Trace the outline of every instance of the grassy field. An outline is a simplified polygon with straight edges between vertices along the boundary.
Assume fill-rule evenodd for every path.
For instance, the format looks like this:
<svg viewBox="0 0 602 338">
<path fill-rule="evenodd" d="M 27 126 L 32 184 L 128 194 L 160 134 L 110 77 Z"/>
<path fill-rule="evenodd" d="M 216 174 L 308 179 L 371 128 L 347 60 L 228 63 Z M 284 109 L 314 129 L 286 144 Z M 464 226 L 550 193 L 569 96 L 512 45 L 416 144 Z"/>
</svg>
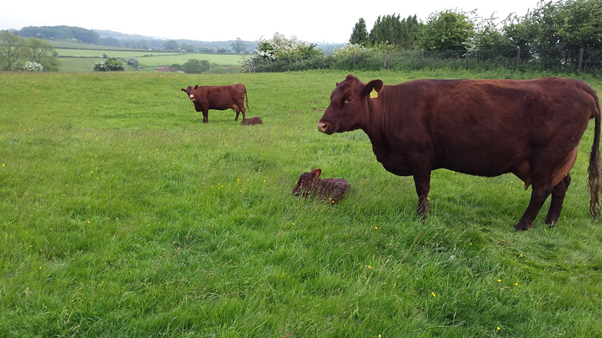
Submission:
<svg viewBox="0 0 602 338">
<path fill-rule="evenodd" d="M 144 52 L 106 51 L 82 50 L 66 50 L 56 49 L 59 54 L 62 66 L 60 70 L 64 72 L 83 72 L 90 71 L 96 61 L 103 61 L 102 54 L 105 53 L 111 57 L 125 58 L 134 57 L 139 61 L 142 70 L 147 71 L 155 71 L 156 67 L 163 67 L 175 64 L 183 64 L 191 59 L 207 60 L 213 65 L 218 65 L 223 67 L 238 68 L 238 62 L 241 56 L 235 55 L 211 54 L 204 54 L 194 53 L 182 54 L 162 52 Z"/>
<path fill-rule="evenodd" d="M 163 67 L 175 64 L 183 64 L 191 59 L 208 60 L 212 65 L 216 65 L 222 68 L 238 68 L 241 56 L 233 54 L 212 54 L 190 53 L 180 53 L 142 50 L 103 46 L 88 44 L 81 44 L 69 43 L 61 41 L 52 41 L 55 46 L 55 50 L 58 54 L 62 65 L 60 71 L 65 72 L 86 72 L 91 70 L 95 62 L 104 60 L 102 57 L 104 53 L 111 57 L 122 58 L 126 59 L 130 57 L 137 58 L 143 71 L 153 71 L 158 67 Z"/>
<path fill-rule="evenodd" d="M 44 336 L 163 337 L 499 337 L 602 336 L 602 221 L 589 217 L 586 182 L 587 157 L 592 142 L 593 122 L 584 136 L 559 224 L 552 229 L 543 224 L 544 210 L 530 231 L 518 233 L 512 229 L 528 204 L 530 191 L 524 191 L 518 179 L 510 175 L 483 179 L 439 169 L 432 174 L 430 218 L 421 222 L 415 215 L 416 198 L 412 178 L 392 176 L 376 161 L 367 137 L 362 131 L 326 136 L 315 129 L 335 85 L 347 75 L 340 72 L 212 75 L 126 72 L 118 73 L 0 73 L 0 337 Z M 261 116 L 264 125 L 244 127 L 233 121 L 234 111 L 210 111 L 208 125 L 179 89 L 194 84 L 227 84 L 240 82 L 247 85 L 250 109 L 247 117 Z M 322 167 L 324 177 L 343 177 L 351 183 L 351 192 L 337 206 L 292 196 L 291 189 L 302 172 Z M 389 84 L 420 78 L 511 77 L 512 73 L 454 73 L 441 71 L 415 73 L 356 73 L 364 82 L 379 77 Z M 600 79 L 586 79 L 598 90 L 602 90 Z"/>
</svg>

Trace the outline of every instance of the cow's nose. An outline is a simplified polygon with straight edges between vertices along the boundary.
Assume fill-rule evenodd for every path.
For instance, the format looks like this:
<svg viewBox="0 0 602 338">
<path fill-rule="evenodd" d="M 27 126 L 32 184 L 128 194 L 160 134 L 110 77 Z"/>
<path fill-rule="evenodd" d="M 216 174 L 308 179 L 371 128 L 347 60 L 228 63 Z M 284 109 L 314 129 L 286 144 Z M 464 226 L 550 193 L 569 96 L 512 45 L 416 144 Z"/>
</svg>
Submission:
<svg viewBox="0 0 602 338">
<path fill-rule="evenodd" d="M 318 129 L 320 132 L 324 132 L 325 133 L 328 127 L 328 124 L 326 122 L 320 121 L 319 121 L 317 125 Z"/>
</svg>

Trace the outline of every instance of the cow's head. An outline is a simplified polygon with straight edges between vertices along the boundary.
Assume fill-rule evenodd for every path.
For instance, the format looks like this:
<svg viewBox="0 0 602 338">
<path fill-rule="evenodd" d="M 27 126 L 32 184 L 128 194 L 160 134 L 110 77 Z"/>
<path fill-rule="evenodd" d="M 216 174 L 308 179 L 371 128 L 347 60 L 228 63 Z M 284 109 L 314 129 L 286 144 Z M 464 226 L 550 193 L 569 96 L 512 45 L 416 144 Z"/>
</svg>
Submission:
<svg viewBox="0 0 602 338">
<path fill-rule="evenodd" d="M 198 87 L 198 85 L 197 84 L 194 88 L 190 86 L 186 87 L 188 88 L 186 89 L 181 88 L 181 91 L 187 93 L 190 100 L 190 101 L 194 102 L 196 99 L 195 95 L 195 91 Z"/>
<path fill-rule="evenodd" d="M 306 196 L 311 193 L 314 188 L 315 184 L 318 183 L 321 173 L 321 169 L 315 169 L 310 172 L 312 173 L 306 172 L 301 175 L 296 185 L 292 191 L 293 195 L 298 196 Z"/>
<path fill-rule="evenodd" d="M 378 95 L 383 88 L 383 81 L 379 80 L 373 80 L 366 84 L 362 82 L 356 77 L 350 74 L 343 82 L 338 83 L 331 95 L 331 103 L 318 123 L 318 130 L 327 134 L 332 134 L 336 132 L 342 132 L 355 130 L 361 128 L 368 123 L 369 115 L 369 101 L 378 99 Z"/>
</svg>

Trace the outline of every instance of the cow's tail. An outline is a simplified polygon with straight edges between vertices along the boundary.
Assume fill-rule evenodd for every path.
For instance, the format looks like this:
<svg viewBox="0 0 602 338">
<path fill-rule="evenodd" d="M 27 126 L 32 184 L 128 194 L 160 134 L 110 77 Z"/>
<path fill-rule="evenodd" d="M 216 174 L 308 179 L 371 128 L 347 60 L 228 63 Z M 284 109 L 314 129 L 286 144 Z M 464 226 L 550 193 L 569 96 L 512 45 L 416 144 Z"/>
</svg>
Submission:
<svg viewBox="0 0 602 338">
<path fill-rule="evenodd" d="M 599 99 L 594 90 L 590 89 L 588 92 L 592 95 L 595 101 L 595 107 L 591 108 L 595 110 L 594 115 L 595 120 L 594 139 L 590 155 L 590 158 L 588 170 L 588 183 L 590 198 L 590 213 L 594 220 L 600 214 L 601 208 L 599 196 L 602 191 L 602 166 L 600 158 L 600 149 L 599 151 L 601 128 L 601 117 L 602 111 L 600 108 L 600 104 Z"/>
<path fill-rule="evenodd" d="M 248 97 L 247 91 L 245 86 L 243 85 L 244 90 L 245 92 L 245 96 L 247 110 L 248 108 L 249 110 Z"/>
</svg>

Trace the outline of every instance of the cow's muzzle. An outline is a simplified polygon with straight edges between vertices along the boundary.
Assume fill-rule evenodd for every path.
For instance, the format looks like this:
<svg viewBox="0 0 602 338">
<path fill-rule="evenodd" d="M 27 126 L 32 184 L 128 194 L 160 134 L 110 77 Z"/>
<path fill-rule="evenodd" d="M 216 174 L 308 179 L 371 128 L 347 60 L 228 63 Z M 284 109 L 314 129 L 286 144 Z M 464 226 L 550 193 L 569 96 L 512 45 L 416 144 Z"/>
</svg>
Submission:
<svg viewBox="0 0 602 338">
<path fill-rule="evenodd" d="M 317 125 L 318 130 L 321 132 L 328 134 L 332 134 L 332 132 L 329 132 L 330 126 L 329 122 L 319 121 Z"/>
</svg>

